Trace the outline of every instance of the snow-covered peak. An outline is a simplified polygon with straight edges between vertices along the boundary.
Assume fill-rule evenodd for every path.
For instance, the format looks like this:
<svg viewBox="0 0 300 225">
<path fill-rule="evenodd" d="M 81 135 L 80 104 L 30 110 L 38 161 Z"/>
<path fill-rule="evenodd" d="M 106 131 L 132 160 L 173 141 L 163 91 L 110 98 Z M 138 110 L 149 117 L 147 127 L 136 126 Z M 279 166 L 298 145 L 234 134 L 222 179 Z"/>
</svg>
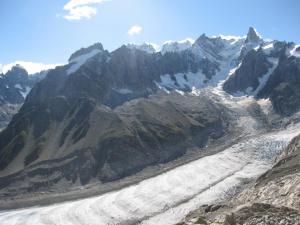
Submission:
<svg viewBox="0 0 300 225">
<path fill-rule="evenodd" d="M 71 63 L 75 61 L 79 61 L 77 60 L 81 58 L 84 57 L 92 52 L 99 52 L 97 53 L 104 51 L 103 47 L 101 43 L 95 43 L 95 44 L 86 48 L 82 48 L 74 53 L 70 56 L 69 61 Z"/>
<path fill-rule="evenodd" d="M 231 45 L 241 41 L 244 41 L 246 38 L 246 36 L 239 36 L 227 35 L 223 35 L 221 34 L 217 36 L 213 36 L 212 38 L 219 38 L 226 42 L 227 43 L 231 44 Z"/>
<path fill-rule="evenodd" d="M 186 38 L 186 39 L 179 41 L 168 41 L 164 42 L 163 46 L 162 47 L 161 53 L 164 54 L 167 52 L 180 52 L 185 50 L 191 47 L 195 41 L 194 40 L 190 38 Z"/>
<path fill-rule="evenodd" d="M 24 67 L 18 64 L 14 65 L 10 70 L 5 73 L 5 76 L 9 77 L 13 77 L 15 79 L 21 79 L 25 78 L 25 80 L 28 76 L 28 73 Z"/>
<path fill-rule="evenodd" d="M 247 36 L 245 42 L 246 43 L 256 43 L 261 42 L 262 38 L 261 37 L 258 33 L 255 28 L 251 27 L 250 27 L 248 31 Z"/>
<path fill-rule="evenodd" d="M 159 45 L 152 43 L 148 43 L 146 42 L 140 45 L 135 44 L 131 43 L 126 45 L 128 48 L 133 49 L 138 49 L 146 52 L 150 54 L 152 54 L 159 51 Z"/>
</svg>

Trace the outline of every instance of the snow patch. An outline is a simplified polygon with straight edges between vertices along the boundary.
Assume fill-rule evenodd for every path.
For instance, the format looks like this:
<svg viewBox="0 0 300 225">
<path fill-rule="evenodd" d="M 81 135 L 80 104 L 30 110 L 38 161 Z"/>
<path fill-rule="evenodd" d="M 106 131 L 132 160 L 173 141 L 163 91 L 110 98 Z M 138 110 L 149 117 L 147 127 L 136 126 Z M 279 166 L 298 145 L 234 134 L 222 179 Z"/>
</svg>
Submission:
<svg viewBox="0 0 300 225">
<path fill-rule="evenodd" d="M 270 68 L 266 74 L 259 78 L 259 84 L 257 88 L 253 94 L 255 96 L 263 89 L 269 79 L 271 75 L 274 71 L 278 65 L 279 61 L 279 59 L 277 58 L 268 58 L 269 62 L 273 63 L 272 64 L 272 67 Z"/>
<path fill-rule="evenodd" d="M 297 48 L 300 48 L 300 45 L 295 45 L 291 51 L 289 52 L 290 56 L 293 56 L 299 58 L 300 56 L 300 50 L 297 51 Z"/>
<path fill-rule="evenodd" d="M 161 80 L 161 82 L 156 82 L 156 83 L 158 87 L 162 87 L 167 89 L 182 90 L 193 90 L 191 89 L 196 88 L 198 89 L 203 87 L 207 85 L 205 83 L 207 79 L 204 74 L 200 71 L 199 71 L 195 73 L 189 72 L 185 73 L 181 73 L 175 74 L 173 79 L 172 80 L 171 75 L 168 74 L 160 76 Z"/>
<path fill-rule="evenodd" d="M 81 55 L 71 60 L 69 64 L 71 65 L 67 70 L 67 74 L 69 75 L 77 71 L 82 65 L 86 63 L 87 59 L 88 60 L 97 54 L 101 52 L 102 51 L 98 49 L 94 49 L 88 53 Z"/>
<path fill-rule="evenodd" d="M 270 43 L 262 47 L 264 53 L 268 55 L 269 55 L 274 48 L 274 43 L 272 43 L 274 42 Z"/>
<path fill-rule="evenodd" d="M 27 86 L 26 88 L 25 86 L 25 90 L 19 90 L 20 93 L 23 97 L 25 99 L 31 90 L 31 88 Z"/>
<path fill-rule="evenodd" d="M 244 91 L 238 91 L 232 95 L 235 97 L 240 97 L 246 94 L 250 96 L 256 96 L 264 87 L 272 74 L 277 67 L 279 62 L 279 60 L 278 58 L 274 58 L 270 57 L 269 56 L 268 61 L 272 63 L 272 66 L 273 67 L 269 68 L 268 72 L 261 77 L 258 78 L 259 83 L 258 87 L 254 90 L 253 91 L 253 87 L 249 87 Z"/>
<path fill-rule="evenodd" d="M 118 93 L 124 95 L 131 94 L 134 92 L 132 90 L 124 88 L 120 89 L 112 89 Z"/>
</svg>

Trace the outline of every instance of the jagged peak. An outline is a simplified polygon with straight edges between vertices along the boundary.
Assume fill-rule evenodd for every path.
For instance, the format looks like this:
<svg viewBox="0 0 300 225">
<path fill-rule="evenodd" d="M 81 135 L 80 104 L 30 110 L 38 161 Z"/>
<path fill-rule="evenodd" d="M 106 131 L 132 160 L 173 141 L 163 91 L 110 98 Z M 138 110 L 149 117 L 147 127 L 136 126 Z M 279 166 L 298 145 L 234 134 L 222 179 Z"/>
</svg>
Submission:
<svg viewBox="0 0 300 225">
<path fill-rule="evenodd" d="M 257 42 L 261 41 L 262 38 L 261 37 L 258 33 L 254 27 L 249 27 L 249 28 L 245 42 L 246 43 L 253 42 Z"/>
<path fill-rule="evenodd" d="M 163 43 L 162 49 L 161 51 L 162 53 L 171 52 L 178 52 L 183 51 L 189 48 L 194 44 L 195 40 L 194 40 L 191 38 L 187 38 L 179 41 L 174 41 L 170 40 Z"/>
<path fill-rule="evenodd" d="M 22 66 L 19 64 L 14 65 L 9 71 L 7 71 L 6 75 L 8 75 L 12 73 L 16 73 L 28 75 L 28 73 L 26 69 Z"/>
<path fill-rule="evenodd" d="M 78 57 L 82 55 L 88 54 L 89 53 L 93 51 L 97 51 L 99 52 L 104 51 L 103 45 L 100 43 L 96 43 L 88 47 L 79 49 L 79 50 L 73 53 L 70 57 L 68 61 L 70 62 L 75 60 Z"/>
<path fill-rule="evenodd" d="M 194 42 L 197 43 L 209 40 L 209 37 L 204 33 Z"/>
<path fill-rule="evenodd" d="M 166 41 L 162 44 L 164 45 L 177 44 L 181 44 L 188 43 L 192 44 L 196 41 L 191 38 L 187 38 L 179 41 L 174 41 L 172 40 Z"/>
<path fill-rule="evenodd" d="M 136 49 L 144 51 L 148 53 L 152 54 L 159 51 L 159 45 L 152 43 L 144 42 L 143 44 L 139 44 L 131 43 L 127 44 L 126 47 L 132 49 Z"/>
</svg>

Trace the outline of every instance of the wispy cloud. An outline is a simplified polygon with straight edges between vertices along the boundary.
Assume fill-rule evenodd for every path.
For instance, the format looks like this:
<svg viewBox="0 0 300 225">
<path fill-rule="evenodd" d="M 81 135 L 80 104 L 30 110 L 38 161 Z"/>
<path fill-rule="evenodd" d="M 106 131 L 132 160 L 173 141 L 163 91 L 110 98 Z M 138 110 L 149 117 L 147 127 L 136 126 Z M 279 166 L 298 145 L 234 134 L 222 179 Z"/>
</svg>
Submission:
<svg viewBox="0 0 300 225">
<path fill-rule="evenodd" d="M 69 2 L 64 5 L 64 10 L 68 12 L 65 16 L 64 14 L 64 18 L 68 20 L 74 20 L 89 19 L 97 14 L 97 8 L 91 6 L 91 5 L 100 4 L 109 0 L 70 0 Z"/>
<path fill-rule="evenodd" d="M 18 64 L 19 65 L 23 67 L 29 74 L 32 74 L 40 72 L 44 70 L 52 69 L 62 64 L 49 64 L 39 63 L 24 61 L 15 61 L 15 62 L 7 64 L 3 64 L 5 65 L 0 64 L 0 73 L 3 72 L 4 74 L 8 71 L 14 66 Z"/>
<path fill-rule="evenodd" d="M 131 27 L 128 31 L 128 35 L 132 36 L 140 34 L 143 30 L 143 28 L 141 26 L 135 25 Z"/>
</svg>

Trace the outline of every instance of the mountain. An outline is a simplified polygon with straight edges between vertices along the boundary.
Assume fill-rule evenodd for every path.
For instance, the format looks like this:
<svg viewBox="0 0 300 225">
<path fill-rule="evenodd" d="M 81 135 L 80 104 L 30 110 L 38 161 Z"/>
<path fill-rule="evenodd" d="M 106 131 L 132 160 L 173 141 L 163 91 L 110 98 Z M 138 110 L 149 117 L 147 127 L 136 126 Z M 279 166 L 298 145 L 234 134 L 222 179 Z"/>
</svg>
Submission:
<svg viewBox="0 0 300 225">
<path fill-rule="evenodd" d="M 16 65 L 10 70 L 5 74 L 0 74 L 0 106 L 1 110 L 0 117 L 0 129 L 2 129 L 6 126 L 13 116 L 18 110 L 24 101 L 26 96 L 30 91 L 34 84 L 40 81 L 46 74 L 43 72 L 29 76 L 27 72 L 24 68 L 19 65 Z"/>
<path fill-rule="evenodd" d="M 254 28 L 250 28 L 247 37 L 209 37 L 204 34 L 194 41 L 190 41 L 166 43 L 159 52 L 151 45 L 124 45 L 110 53 L 99 43 L 79 50 L 70 56 L 68 63 L 49 71 L 44 79 L 34 84 L 24 103 L 7 127 L 0 134 L 0 193 L 2 198 L 11 199 L 49 191 L 59 193 L 85 186 L 96 184 L 102 187 L 112 182 L 121 180 L 160 165 L 164 166 L 171 162 L 185 163 L 190 153 L 199 157 L 204 152 L 211 155 L 223 146 L 232 144 L 245 137 L 267 132 L 296 121 L 298 112 L 299 72 L 298 46 L 294 44 L 277 41 L 265 41 L 257 33 Z M 272 110 L 261 103 L 260 98 L 269 98 Z M 13 77 L 26 77 L 20 68 L 15 69 L 20 71 Z M 15 88 L 16 91 L 25 89 L 29 83 L 18 83 L 22 89 Z M 23 98 L 20 91 L 15 98 L 21 103 Z M 135 182 L 140 178 L 132 178 Z"/>
<path fill-rule="evenodd" d="M 259 39 L 257 35 L 254 35 L 253 30 L 250 30 L 246 40 L 252 40 L 260 44 L 256 47 L 248 52 L 235 70 L 225 82 L 223 86 L 224 90 L 233 95 L 251 95 L 257 98 L 269 98 L 271 101 L 275 111 L 283 115 L 290 115 L 298 111 L 300 107 L 299 89 L 300 79 L 300 61 L 298 44 L 276 41 L 270 41 L 266 42 Z"/>
</svg>

